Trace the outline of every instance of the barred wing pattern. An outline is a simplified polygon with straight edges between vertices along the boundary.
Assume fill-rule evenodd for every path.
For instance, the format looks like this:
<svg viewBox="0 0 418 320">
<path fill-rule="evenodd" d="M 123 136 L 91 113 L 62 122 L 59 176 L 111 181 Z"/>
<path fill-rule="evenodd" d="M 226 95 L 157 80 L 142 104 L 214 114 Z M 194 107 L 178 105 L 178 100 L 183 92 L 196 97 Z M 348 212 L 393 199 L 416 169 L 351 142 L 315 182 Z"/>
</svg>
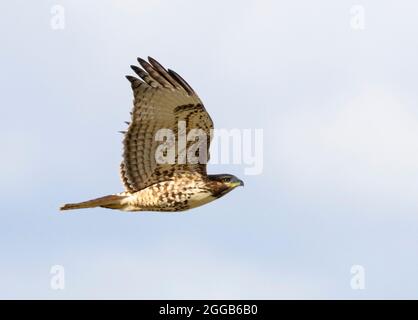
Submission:
<svg viewBox="0 0 418 320">
<path fill-rule="evenodd" d="M 126 76 L 131 83 L 134 96 L 134 104 L 131 121 L 123 141 L 124 146 L 123 159 L 120 172 L 123 183 L 127 191 L 132 192 L 138 191 L 156 183 L 168 180 L 177 173 L 192 172 L 199 172 L 206 177 L 206 163 L 199 163 L 193 164 L 189 163 L 181 164 L 177 162 L 177 147 L 176 151 L 176 164 L 158 164 L 155 158 L 157 148 L 162 143 L 155 139 L 159 129 L 170 129 L 177 137 L 179 121 L 185 121 L 187 133 L 192 129 L 202 129 L 206 137 L 211 138 L 213 123 L 199 98 L 187 82 L 172 70 L 163 68 L 156 60 L 149 57 L 147 61 L 137 58 L 142 69 L 136 66 L 130 66 L 140 78 Z M 209 159 L 209 151 L 210 139 L 207 143 L 207 159 Z M 189 148 L 192 143 L 188 141 L 186 147 Z"/>
</svg>

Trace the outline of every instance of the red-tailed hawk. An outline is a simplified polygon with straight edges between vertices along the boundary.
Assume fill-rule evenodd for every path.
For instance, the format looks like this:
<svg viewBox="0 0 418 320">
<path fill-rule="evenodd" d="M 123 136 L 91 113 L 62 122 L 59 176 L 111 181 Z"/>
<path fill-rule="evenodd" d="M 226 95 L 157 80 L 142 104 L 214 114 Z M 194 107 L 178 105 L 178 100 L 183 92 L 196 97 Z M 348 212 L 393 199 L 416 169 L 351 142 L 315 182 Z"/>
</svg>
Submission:
<svg viewBox="0 0 418 320">
<path fill-rule="evenodd" d="M 121 179 L 125 187 L 125 191 L 84 202 L 64 205 L 59 209 L 64 210 L 99 207 L 129 211 L 164 211 L 169 212 L 182 211 L 202 205 L 221 197 L 238 186 L 243 186 L 243 182 L 234 176 L 229 174 L 208 175 L 206 171 L 206 164 L 209 154 L 209 148 L 213 127 L 213 123 L 203 104 L 195 92 L 185 80 L 172 70 L 167 70 L 155 60 L 149 57 L 148 62 L 138 57 L 138 62 L 143 67 L 130 66 L 141 79 L 131 76 L 126 76 L 131 84 L 134 96 L 134 105 L 129 126 L 125 134 L 123 142 L 124 147 L 123 158 L 120 168 Z M 175 139 L 180 133 L 182 123 L 186 132 L 196 131 L 199 137 L 208 138 L 203 144 L 199 143 L 197 147 L 195 141 L 189 139 L 180 147 L 180 140 L 160 139 L 161 133 L 168 132 L 175 134 Z M 176 151 L 173 161 L 167 161 L 168 155 L 172 150 Z M 162 144 L 165 148 L 161 149 Z"/>
</svg>

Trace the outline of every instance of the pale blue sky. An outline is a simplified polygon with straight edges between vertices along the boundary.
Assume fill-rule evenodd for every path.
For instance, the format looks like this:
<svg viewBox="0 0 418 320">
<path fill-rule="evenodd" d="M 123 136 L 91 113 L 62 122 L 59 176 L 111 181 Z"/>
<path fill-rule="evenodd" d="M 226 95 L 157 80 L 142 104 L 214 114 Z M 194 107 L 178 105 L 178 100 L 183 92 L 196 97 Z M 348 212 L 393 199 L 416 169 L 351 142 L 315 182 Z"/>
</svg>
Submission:
<svg viewBox="0 0 418 320">
<path fill-rule="evenodd" d="M 7 1 L 0 4 L 1 129 L 0 280 L 0 298 L 418 298 L 418 128 L 417 58 L 418 3 L 404 0 L 384 4 L 380 1 L 220 1 L 163 0 L 149 1 L 61 1 Z M 60 204 L 122 191 L 117 169 L 121 158 L 121 135 L 117 133 L 128 119 L 132 100 L 129 84 L 124 77 L 138 56 L 150 55 L 180 73 L 200 95 L 218 128 L 262 128 L 264 132 L 264 170 L 262 175 L 244 176 L 244 165 L 209 165 L 209 172 L 230 172 L 245 180 L 245 186 L 216 202 L 183 214 L 129 214 L 99 209 L 62 214 L 57 210 Z M 50 267 L 56 263 L 65 267 L 66 290 L 56 291 L 50 289 Z M 350 286 L 350 267 L 357 264 L 365 266 L 366 289 L 353 291 Z M 361 3 L 365 9 L 365 30 L 350 29 L 350 7 Z M 65 8 L 65 29 L 52 31 L 50 9 L 56 3 Z"/>
</svg>

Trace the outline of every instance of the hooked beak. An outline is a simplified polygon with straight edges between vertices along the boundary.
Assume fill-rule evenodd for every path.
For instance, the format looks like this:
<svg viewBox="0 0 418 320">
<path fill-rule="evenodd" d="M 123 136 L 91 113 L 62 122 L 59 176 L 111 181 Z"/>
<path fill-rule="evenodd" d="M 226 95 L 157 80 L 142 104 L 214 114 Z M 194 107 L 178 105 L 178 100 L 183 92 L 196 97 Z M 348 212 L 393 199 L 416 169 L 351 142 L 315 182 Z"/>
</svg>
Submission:
<svg viewBox="0 0 418 320">
<path fill-rule="evenodd" d="M 233 188 L 240 186 L 244 186 L 244 182 L 242 180 L 238 179 L 234 181 L 233 180 L 230 184 L 230 187 L 235 187 Z"/>
</svg>

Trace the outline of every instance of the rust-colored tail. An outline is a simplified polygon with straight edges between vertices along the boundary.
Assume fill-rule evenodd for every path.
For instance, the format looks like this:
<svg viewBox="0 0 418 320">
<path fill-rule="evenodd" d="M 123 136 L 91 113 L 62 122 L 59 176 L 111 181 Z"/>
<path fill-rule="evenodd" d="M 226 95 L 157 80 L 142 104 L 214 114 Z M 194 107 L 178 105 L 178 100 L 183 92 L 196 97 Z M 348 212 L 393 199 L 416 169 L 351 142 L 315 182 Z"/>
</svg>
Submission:
<svg viewBox="0 0 418 320">
<path fill-rule="evenodd" d="M 60 210 L 65 210 L 82 209 L 87 208 L 102 207 L 114 209 L 121 209 L 123 206 L 122 200 L 127 197 L 125 196 L 113 195 L 110 195 L 106 196 L 91 200 L 83 202 L 78 203 L 66 204 L 60 207 Z"/>
</svg>

